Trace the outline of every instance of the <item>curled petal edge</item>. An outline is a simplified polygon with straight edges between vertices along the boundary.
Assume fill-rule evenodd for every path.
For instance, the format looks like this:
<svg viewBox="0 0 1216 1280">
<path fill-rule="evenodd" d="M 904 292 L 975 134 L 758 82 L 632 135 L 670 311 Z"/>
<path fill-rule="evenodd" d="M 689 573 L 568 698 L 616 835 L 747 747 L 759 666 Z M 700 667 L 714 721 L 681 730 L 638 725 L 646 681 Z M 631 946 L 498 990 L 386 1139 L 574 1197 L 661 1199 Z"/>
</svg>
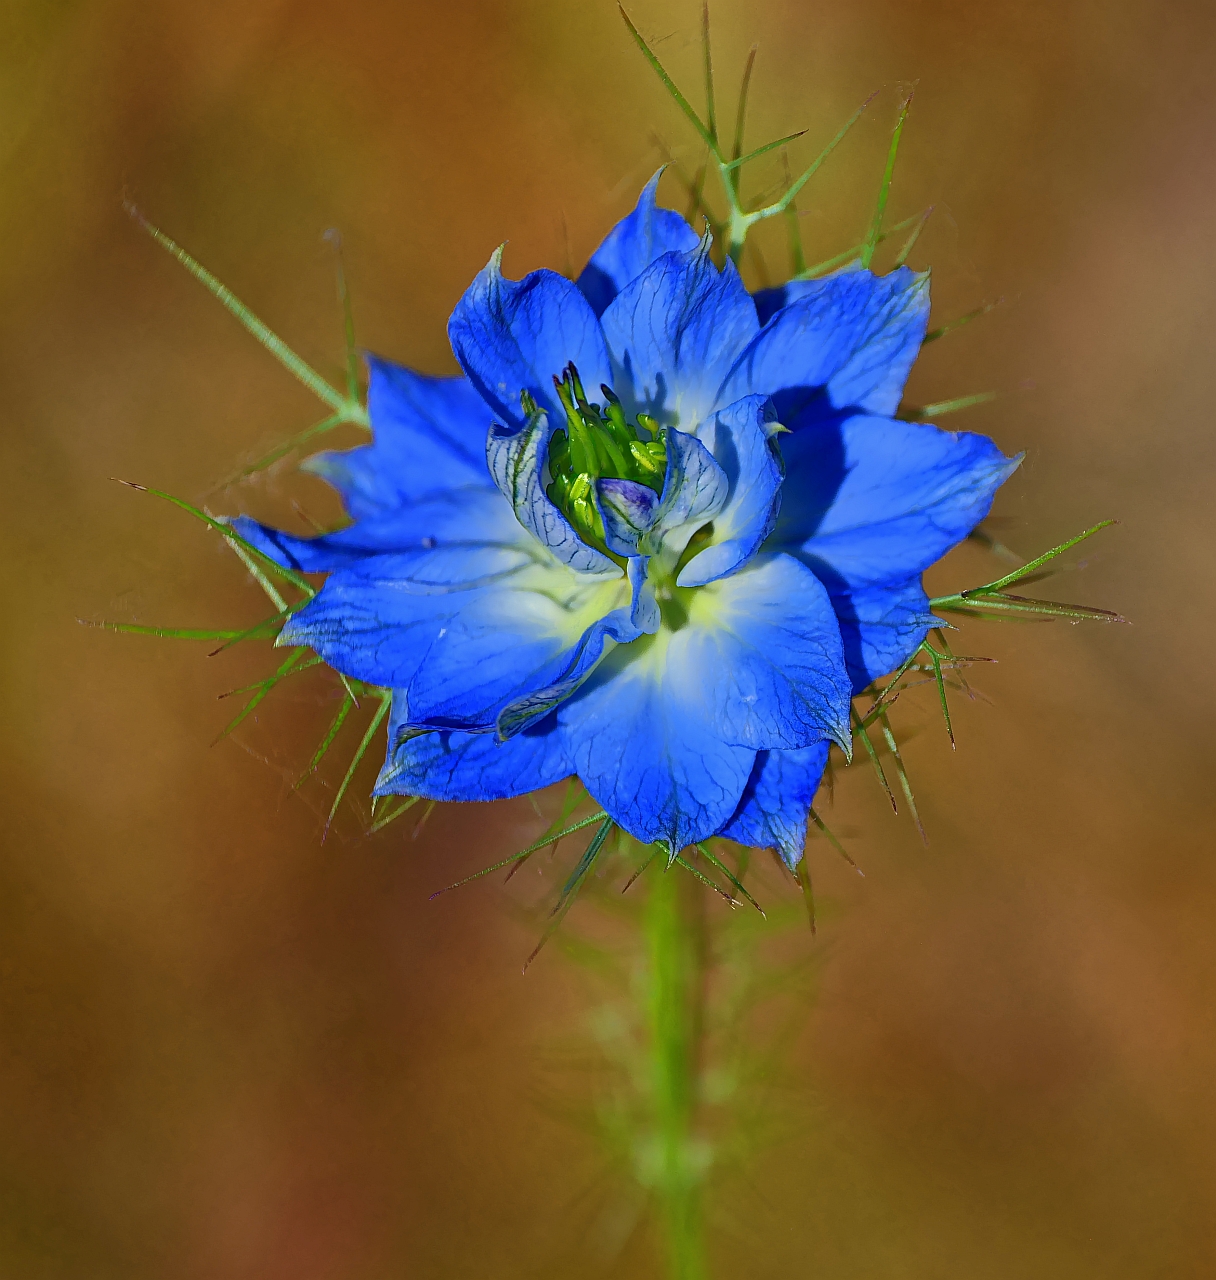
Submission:
<svg viewBox="0 0 1216 1280">
<path fill-rule="evenodd" d="M 560 561 L 576 571 L 602 577 L 621 577 L 621 569 L 612 559 L 583 541 L 566 517 L 546 493 L 543 478 L 548 456 L 550 434 L 547 413 L 538 408 L 521 428 L 493 424 L 488 434 L 486 446 L 487 463 L 495 483 L 511 505 L 519 522 Z"/>
</svg>

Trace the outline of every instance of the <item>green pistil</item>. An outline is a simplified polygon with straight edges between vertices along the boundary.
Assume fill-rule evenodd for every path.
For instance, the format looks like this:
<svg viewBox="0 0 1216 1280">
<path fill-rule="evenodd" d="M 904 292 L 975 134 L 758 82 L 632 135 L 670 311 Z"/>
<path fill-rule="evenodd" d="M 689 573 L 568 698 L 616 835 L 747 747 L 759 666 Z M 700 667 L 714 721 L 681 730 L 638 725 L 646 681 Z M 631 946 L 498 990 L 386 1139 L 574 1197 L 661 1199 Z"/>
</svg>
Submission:
<svg viewBox="0 0 1216 1280">
<path fill-rule="evenodd" d="M 618 398 L 608 386 L 602 385 L 604 404 L 589 401 L 574 363 L 570 363 L 554 384 L 566 415 L 566 428 L 555 430 L 550 438 L 548 495 L 584 538 L 603 545 L 604 531 L 594 500 L 594 484 L 599 478 L 619 478 L 643 484 L 661 494 L 666 472 L 666 442 L 657 422 L 650 415 L 639 413 L 634 424 L 628 421 Z"/>
</svg>

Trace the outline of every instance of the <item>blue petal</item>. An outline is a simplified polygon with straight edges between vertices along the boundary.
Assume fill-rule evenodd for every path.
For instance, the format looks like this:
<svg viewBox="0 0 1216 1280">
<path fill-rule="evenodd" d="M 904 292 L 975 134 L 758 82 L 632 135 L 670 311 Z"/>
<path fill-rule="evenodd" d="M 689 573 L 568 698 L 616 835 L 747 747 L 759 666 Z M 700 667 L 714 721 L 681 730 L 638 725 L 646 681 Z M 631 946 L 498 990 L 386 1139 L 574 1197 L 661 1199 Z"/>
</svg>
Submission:
<svg viewBox="0 0 1216 1280">
<path fill-rule="evenodd" d="M 597 484 L 607 534 L 611 521 L 611 537 L 619 542 L 623 554 L 668 552 L 673 564 L 694 532 L 722 510 L 731 488 L 727 474 L 698 437 L 670 428 L 664 434 L 667 462 L 662 493 L 656 497 L 647 487 L 627 481 L 604 479 Z"/>
<path fill-rule="evenodd" d="M 601 318 L 616 375 L 615 388 L 629 412 L 646 411 L 665 423 L 690 431 L 714 408 L 718 386 L 759 329 L 754 305 L 729 259 L 721 271 L 710 260 L 708 238 L 689 252 L 663 254 L 613 300 Z"/>
<path fill-rule="evenodd" d="M 277 563 L 303 573 L 328 572 L 354 565 L 369 556 L 391 553 L 414 556 L 419 566 L 429 563 L 444 582 L 470 581 L 500 570 L 506 563 L 521 565 L 530 559 L 528 538 L 500 493 L 491 486 L 444 492 L 362 520 L 335 533 L 309 539 L 295 537 L 240 516 L 231 522 L 240 534 Z M 469 553 L 482 550 L 487 560 L 481 565 Z"/>
<path fill-rule="evenodd" d="M 803 747 L 830 737 L 847 746 L 849 694 L 837 625 L 826 592 L 810 572 L 787 557 L 773 557 L 696 591 L 676 593 L 688 616 L 678 627 L 612 650 L 581 690 L 558 710 L 558 724 L 568 729 L 576 771 L 596 800 L 628 831 L 644 842 L 663 840 L 674 850 L 721 829 L 734 812 L 750 774 L 756 747 Z"/>
<path fill-rule="evenodd" d="M 442 731 L 411 735 L 408 731 L 408 700 L 404 694 L 395 692 L 390 716 L 387 759 L 374 788 L 374 795 L 404 794 L 439 800 L 492 800 L 527 794 L 568 776 L 573 772 L 564 740 L 552 718 L 501 743 L 492 735 Z"/>
<path fill-rule="evenodd" d="M 493 414 L 465 377 L 432 378 L 375 357 L 369 357 L 368 411 L 375 442 L 349 451 L 321 453 L 307 459 L 302 468 L 321 476 L 340 492 L 349 515 L 358 520 L 390 514 L 404 505 L 444 490 L 490 484 L 485 465 L 484 442 Z"/>
<path fill-rule="evenodd" d="M 781 440 L 786 467 L 782 507 L 770 544 L 798 554 L 836 592 L 845 584 L 851 587 L 903 583 L 933 563 L 987 515 L 995 491 L 1018 465 L 1020 458 L 1007 459 L 988 438 L 976 434 L 944 432 L 931 425 L 870 416 L 821 421 Z"/>
<path fill-rule="evenodd" d="M 754 748 L 797 748 L 828 737 L 850 751 L 849 707 L 852 690 L 846 675 L 841 637 L 827 591 L 812 572 L 788 555 L 755 558 L 737 573 L 676 598 L 686 603 L 688 622 L 674 633 L 667 661 L 693 678 L 711 710 L 706 713 L 721 740 Z"/>
<path fill-rule="evenodd" d="M 756 291 L 753 295 L 760 324 L 765 325 L 780 310 L 805 298 L 815 296 L 822 288 L 825 281 L 847 274 L 867 271 L 861 264 L 859 257 L 825 275 L 809 279 L 792 279 L 781 285 Z"/>
<path fill-rule="evenodd" d="M 883 278 L 861 269 L 806 283 L 807 288 L 798 299 L 775 313 L 732 369 L 719 394 L 719 403 L 727 403 L 750 393 L 771 395 L 781 423 L 795 431 L 814 415 L 834 409 L 855 408 L 878 414 L 895 413 L 909 372 L 922 342 L 929 312 L 928 277 L 901 267 Z"/>
<path fill-rule="evenodd" d="M 608 557 L 583 541 L 565 516 L 548 496 L 543 481 L 551 436 L 546 413 L 538 411 L 522 426 L 492 426 L 486 446 L 489 470 L 501 493 L 507 498 L 519 522 L 561 562 L 580 572 L 608 577 L 621 577 L 621 568 Z"/>
<path fill-rule="evenodd" d="M 729 492 L 729 478 L 708 450 L 695 436 L 670 428 L 665 433 L 667 464 L 663 491 L 650 529 L 641 541 L 641 550 L 647 554 L 662 554 L 672 568 L 694 533 L 707 522 L 713 520 L 725 503 Z"/>
<path fill-rule="evenodd" d="M 654 585 L 648 576 L 649 557 L 635 556 L 627 561 L 627 571 L 631 594 L 631 621 L 640 632 L 653 635 L 660 629 L 661 615 L 655 595 Z"/>
<path fill-rule="evenodd" d="M 802 295 L 801 291 L 795 293 L 795 287 L 801 285 L 813 285 L 819 281 L 790 281 L 785 284 L 755 291 L 752 296 L 757 312 L 758 321 L 762 327 L 768 324 L 774 315 Z"/>
<path fill-rule="evenodd" d="M 755 750 L 726 744 L 713 732 L 712 717 L 696 673 L 667 660 L 670 632 L 613 650 L 578 694 L 558 711 L 558 724 L 567 730 L 576 772 L 596 801 L 628 832 L 644 843 L 664 841 L 672 853 L 716 831 L 733 813 L 750 772 Z"/>
<path fill-rule="evenodd" d="M 500 247 L 457 304 L 449 322 L 449 336 L 455 356 L 479 393 L 499 419 L 521 427 L 526 419 L 520 404 L 521 391 L 528 391 L 537 403 L 565 421 L 552 381 L 573 360 L 585 384 L 593 388 L 611 379 L 608 353 L 597 316 L 573 282 L 550 270 L 535 271 L 517 283 L 502 277 Z"/>
<path fill-rule="evenodd" d="M 944 624 L 930 612 L 928 598 L 922 587 L 919 573 L 904 584 L 832 591 L 832 574 L 821 569 L 840 628 L 847 670 L 855 693 L 860 692 L 875 680 L 894 671 L 917 650 L 930 630 Z"/>
<path fill-rule="evenodd" d="M 701 525 L 717 516 L 730 492 L 730 478 L 697 437 L 669 427 L 666 434 L 667 450 L 667 473 L 663 478 L 663 489 L 654 523 L 654 536 L 661 539 L 666 548 L 676 544 L 679 551 Z M 687 532 L 681 542 L 680 531 Z"/>
<path fill-rule="evenodd" d="M 752 556 L 774 528 L 779 506 L 783 471 L 771 438 L 776 414 L 768 397 L 749 396 L 714 414 L 697 428 L 697 435 L 721 466 L 729 484 L 728 498 L 713 518 L 713 542 L 689 561 L 677 578 L 678 586 L 700 586 L 732 572 Z"/>
<path fill-rule="evenodd" d="M 618 610 L 593 625 L 586 634 L 565 669 L 547 684 L 536 690 L 511 701 L 495 714 L 493 727 L 500 740 L 506 740 L 541 721 L 579 690 L 611 648 L 609 642 L 626 643 L 636 639 L 641 632 L 632 623 L 627 611 Z"/>
<path fill-rule="evenodd" d="M 283 645 L 308 645 L 339 672 L 406 692 L 412 724 L 421 727 L 452 728 L 473 732 L 493 732 L 505 708 L 594 665 L 608 636 L 625 641 L 638 632 L 631 620 L 630 585 L 583 577 L 552 561 L 507 573 L 490 585 L 460 591 L 418 582 L 411 557 L 382 556 L 332 574 L 319 594 L 286 625 L 278 640 Z M 480 568 L 483 555 L 472 551 L 469 558 Z M 526 716 L 512 727 L 524 728 Z"/>
<path fill-rule="evenodd" d="M 747 846 L 776 849 L 789 867 L 794 868 L 803 856 L 808 814 L 819 786 L 828 753 L 828 744 L 824 742 L 794 751 L 759 751 L 738 810 L 718 834 Z"/>
<path fill-rule="evenodd" d="M 646 578 L 646 557 L 633 557 L 628 562 L 630 601 L 628 607 L 619 607 L 596 622 L 583 634 L 562 674 L 550 683 L 510 702 L 499 711 L 494 726 L 499 738 L 504 740 L 538 723 L 579 689 L 614 645 L 630 643 L 643 634 L 654 634 L 660 627 L 661 617 L 652 584 Z"/>
<path fill-rule="evenodd" d="M 659 507 L 660 497 L 652 488 L 638 482 L 610 477 L 599 480 L 596 486 L 607 548 L 617 554 L 628 556 L 636 555 L 640 540 L 653 526 Z"/>
<path fill-rule="evenodd" d="M 685 252 L 697 248 L 699 237 L 679 213 L 656 205 L 657 185 L 663 172 L 661 168 L 643 189 L 635 209 L 612 229 L 588 262 L 577 283 L 597 315 L 601 315 L 616 295 L 661 255 L 668 252 Z"/>
</svg>

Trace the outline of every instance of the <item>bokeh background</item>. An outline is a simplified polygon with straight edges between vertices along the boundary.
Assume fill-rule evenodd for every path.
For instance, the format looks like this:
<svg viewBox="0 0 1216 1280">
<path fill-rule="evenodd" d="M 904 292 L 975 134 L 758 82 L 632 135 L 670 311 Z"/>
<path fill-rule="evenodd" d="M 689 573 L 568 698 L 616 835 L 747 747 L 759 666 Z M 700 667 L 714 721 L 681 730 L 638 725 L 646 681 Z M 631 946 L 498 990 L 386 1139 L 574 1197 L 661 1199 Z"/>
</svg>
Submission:
<svg viewBox="0 0 1216 1280">
<path fill-rule="evenodd" d="M 243 486 L 225 479 L 323 413 L 121 210 L 124 190 L 324 372 L 337 376 L 342 348 L 326 228 L 342 229 L 361 344 L 430 372 L 453 371 L 444 321 L 466 283 L 505 238 L 510 272 L 579 265 L 659 162 L 654 130 L 690 168 L 698 152 L 607 0 L 358 0 L 342 6 L 293 0 L 10 0 L 0 15 L 0 327 L 5 625 L 0 987 L 0 1274 L 30 1280 L 291 1280 L 656 1274 L 646 1228 L 610 1248 L 594 1224 L 620 1193 L 592 1138 L 545 1097 L 545 1046 L 574 1033 L 587 993 L 557 949 L 519 976 L 537 929 L 523 908 L 539 890 L 486 882 L 428 903 L 428 893 L 531 840 L 541 824 L 527 802 L 436 810 L 416 839 L 406 822 L 365 838 L 367 769 L 326 844 L 320 829 L 341 766 L 291 792 L 336 703 L 324 677 L 279 690 L 237 739 L 210 745 L 233 709 L 217 695 L 266 673 L 269 655 L 112 635 L 76 619 L 225 627 L 262 616 L 257 591 L 215 538 L 182 514 L 107 479 L 133 478 L 211 506 L 296 521 L 335 514 L 319 485 L 283 465 Z M 1214 488 L 1216 9 L 1187 0 L 715 0 L 713 41 L 724 96 L 757 41 L 752 143 L 806 127 L 790 158 L 806 162 L 871 89 L 885 92 L 801 200 L 811 258 L 843 250 L 866 227 L 901 83 L 918 85 L 892 198 L 893 218 L 938 206 L 912 262 L 935 267 L 934 324 L 1003 296 L 993 314 L 926 350 L 908 394 L 913 404 L 992 389 L 1001 399 L 953 419 L 1029 456 L 998 501 L 999 536 L 1029 555 L 1109 515 L 1121 519 L 1052 590 L 1126 613 L 1133 626 L 967 626 L 959 647 L 1000 659 L 974 679 L 990 701 L 958 702 L 954 753 L 928 700 L 900 707 L 931 846 L 891 812 L 864 768 L 841 776 L 830 817 L 867 873 L 864 882 L 812 842 L 825 913 L 788 1066 L 798 1121 L 720 1182 L 711 1215 L 718 1276 L 1179 1278 L 1216 1272 L 1213 765 Z M 690 91 L 696 88 L 698 10 L 691 0 L 635 0 L 633 15 Z M 943 587 L 984 581 L 993 562 L 966 548 L 934 574 Z M 764 243 L 771 271 L 784 270 L 779 234 Z"/>
</svg>

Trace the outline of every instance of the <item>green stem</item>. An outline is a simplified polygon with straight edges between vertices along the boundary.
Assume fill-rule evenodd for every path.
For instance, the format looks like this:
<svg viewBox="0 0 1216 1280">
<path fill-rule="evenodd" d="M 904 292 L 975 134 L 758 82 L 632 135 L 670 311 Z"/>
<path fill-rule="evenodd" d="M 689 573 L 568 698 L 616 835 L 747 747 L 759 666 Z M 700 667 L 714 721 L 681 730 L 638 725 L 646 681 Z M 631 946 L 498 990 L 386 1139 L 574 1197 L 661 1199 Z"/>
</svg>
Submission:
<svg viewBox="0 0 1216 1280">
<path fill-rule="evenodd" d="M 656 1185 L 670 1280 L 705 1280 L 707 1273 L 704 1251 L 702 1197 L 703 1165 L 694 1129 L 699 1101 L 699 1052 L 702 1028 L 704 945 L 696 901 L 691 901 L 684 878 L 671 867 L 653 876 L 646 914 L 650 986 L 649 1010 L 651 1065 L 658 1133 Z"/>
</svg>

